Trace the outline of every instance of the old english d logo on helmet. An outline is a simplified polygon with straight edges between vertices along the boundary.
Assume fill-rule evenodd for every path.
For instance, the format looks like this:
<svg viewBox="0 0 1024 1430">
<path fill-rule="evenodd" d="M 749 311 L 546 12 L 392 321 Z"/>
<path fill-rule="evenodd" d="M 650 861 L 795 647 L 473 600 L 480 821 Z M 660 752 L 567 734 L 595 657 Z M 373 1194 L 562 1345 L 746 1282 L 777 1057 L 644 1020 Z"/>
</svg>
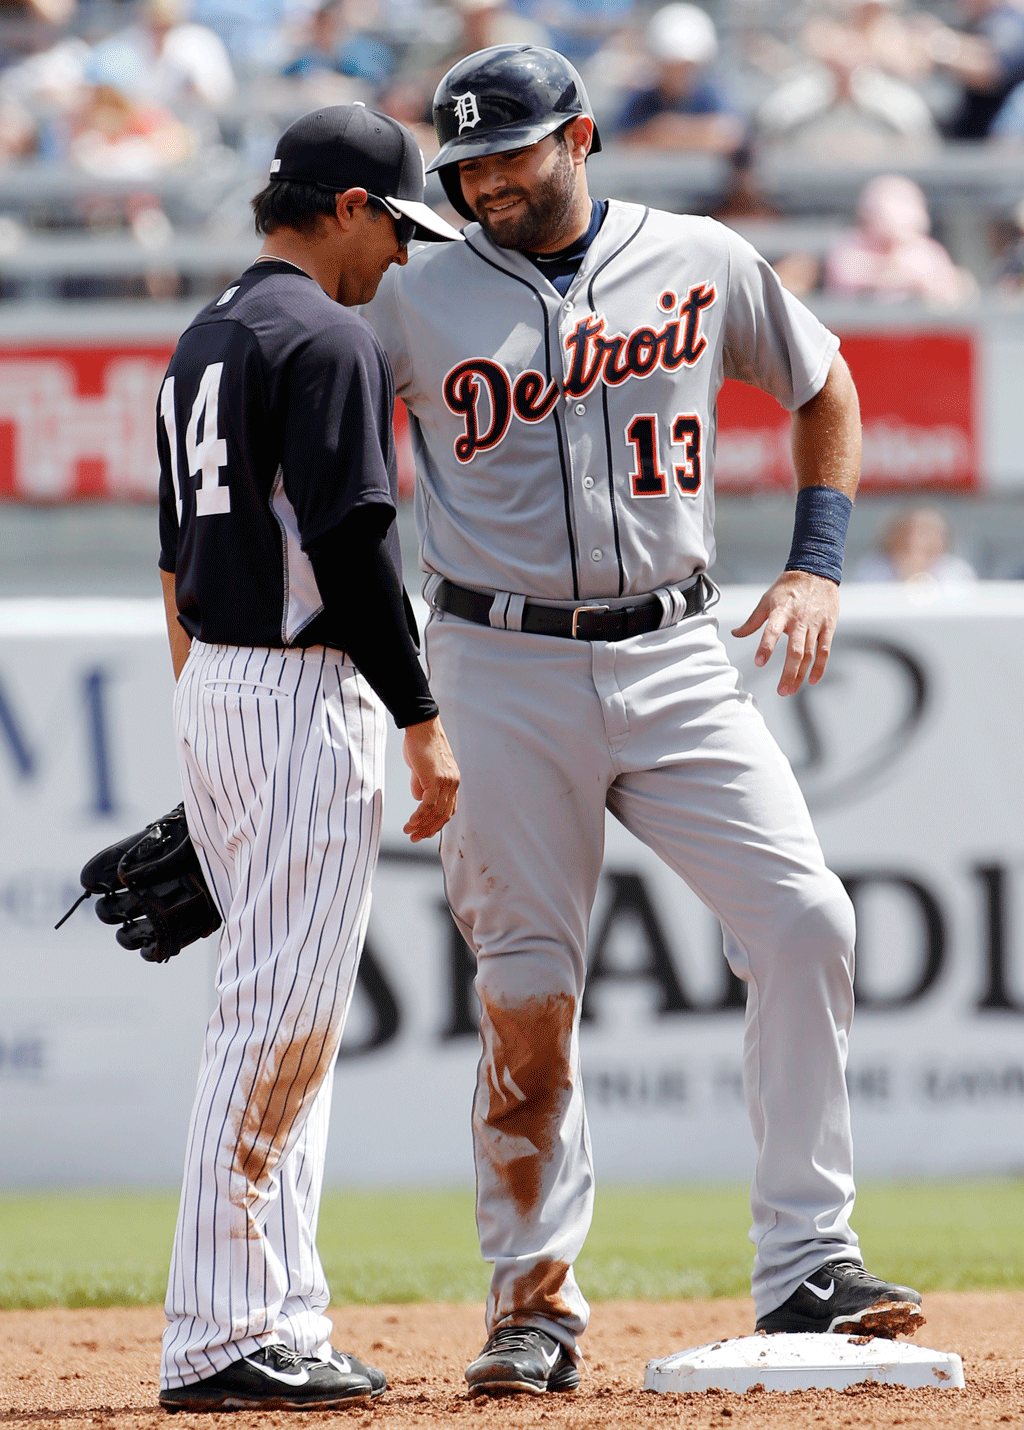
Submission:
<svg viewBox="0 0 1024 1430">
<path fill-rule="evenodd" d="M 455 114 L 458 124 L 458 131 L 461 135 L 465 129 L 473 128 L 481 122 L 481 118 L 475 94 L 469 91 L 465 93 L 451 96 L 455 102 Z"/>
<path fill-rule="evenodd" d="M 554 133 L 578 115 L 594 116 L 581 77 L 566 58 L 554 50 L 527 44 L 509 44 L 482 49 L 458 62 L 442 79 L 433 98 L 433 119 L 441 149 L 427 171 L 438 171 L 448 198 L 458 212 L 469 219 L 474 216 L 463 198 L 457 165 L 464 160 L 527 147 Z M 595 126 L 591 153 L 602 148 Z"/>
</svg>

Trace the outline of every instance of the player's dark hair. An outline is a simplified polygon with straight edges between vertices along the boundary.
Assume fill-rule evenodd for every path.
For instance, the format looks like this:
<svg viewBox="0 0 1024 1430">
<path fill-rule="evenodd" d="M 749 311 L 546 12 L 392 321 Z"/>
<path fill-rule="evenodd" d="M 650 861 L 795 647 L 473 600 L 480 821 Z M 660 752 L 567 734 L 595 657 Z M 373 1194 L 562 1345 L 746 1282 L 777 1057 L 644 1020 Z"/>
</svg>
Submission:
<svg viewBox="0 0 1024 1430">
<path fill-rule="evenodd" d="M 287 227 L 307 235 L 312 231 L 319 216 L 334 214 L 336 195 L 311 184 L 272 179 L 251 201 L 256 233 L 264 236 L 272 234 L 280 227 Z"/>
</svg>

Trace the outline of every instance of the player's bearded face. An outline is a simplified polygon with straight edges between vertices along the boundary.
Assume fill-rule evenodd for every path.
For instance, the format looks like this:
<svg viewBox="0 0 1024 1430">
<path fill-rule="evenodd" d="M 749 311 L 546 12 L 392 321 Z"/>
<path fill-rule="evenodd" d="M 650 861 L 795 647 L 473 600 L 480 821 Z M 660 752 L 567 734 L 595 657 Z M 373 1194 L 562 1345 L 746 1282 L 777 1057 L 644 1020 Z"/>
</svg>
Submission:
<svg viewBox="0 0 1024 1430">
<path fill-rule="evenodd" d="M 575 173 L 567 145 L 560 139 L 553 139 L 507 155 L 499 154 L 473 164 L 459 165 L 464 194 L 482 228 L 497 246 L 518 250 L 531 250 L 558 245 L 559 236 L 571 227 L 575 196 Z"/>
</svg>

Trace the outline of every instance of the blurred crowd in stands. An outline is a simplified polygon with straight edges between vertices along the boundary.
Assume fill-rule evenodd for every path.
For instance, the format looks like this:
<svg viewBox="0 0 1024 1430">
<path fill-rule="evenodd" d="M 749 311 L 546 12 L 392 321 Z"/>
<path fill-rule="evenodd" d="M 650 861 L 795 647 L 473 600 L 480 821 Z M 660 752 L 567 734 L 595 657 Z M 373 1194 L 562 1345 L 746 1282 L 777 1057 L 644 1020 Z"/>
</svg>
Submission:
<svg viewBox="0 0 1024 1430">
<path fill-rule="evenodd" d="M 639 0 L 0 0 L 0 170 L 56 162 L 93 177 L 138 183 L 118 213 L 101 204 L 84 208 L 84 224 L 122 224 L 156 247 L 172 223 L 148 184 L 190 162 L 212 173 L 227 161 L 244 165 L 245 183 L 264 172 L 278 132 L 290 119 L 316 105 L 361 100 L 414 126 L 428 155 L 436 148 L 429 111 L 436 82 L 455 58 L 487 45 L 523 40 L 555 46 L 584 73 L 606 146 L 656 155 L 709 154 L 723 166 L 723 189 L 706 210 L 738 225 L 787 217 L 758 187 L 758 164 L 779 154 L 874 168 L 842 230 L 810 250 L 775 256 L 784 281 L 797 291 L 955 306 L 978 292 L 979 279 L 1012 293 L 1024 291 L 1024 187 L 1004 203 L 986 273 L 972 272 L 933 234 L 926 194 L 905 172 L 961 143 L 1019 152 L 1024 175 L 1024 0 L 797 0 L 726 0 L 656 5 Z M 210 216 L 209 233 L 237 237 L 248 217 L 238 202 L 229 218 Z"/>
<path fill-rule="evenodd" d="M 125 165 L 142 167 L 138 140 L 152 144 L 151 165 L 171 163 L 210 138 L 218 115 L 241 102 L 259 108 L 261 88 L 290 86 L 296 104 L 360 99 L 427 128 L 432 92 L 442 71 L 459 56 L 489 44 L 523 41 L 552 45 L 581 67 L 608 137 L 649 148 L 735 153 L 754 140 L 792 143 L 811 152 L 852 155 L 933 146 L 947 140 L 1024 139 L 1024 3 L 1020 0 L 962 0 L 920 8 L 894 0 L 810 0 L 790 5 L 759 0 L 700 5 L 674 2 L 656 9 L 637 0 L 94 0 L 2 0 L 0 18 L 3 158 L 82 153 L 93 164 L 97 146 L 131 145 Z"/>
<path fill-rule="evenodd" d="M 977 580 L 977 572 L 965 558 L 954 551 L 954 538 L 949 522 L 939 509 L 926 505 L 919 505 L 901 511 L 883 526 L 873 549 L 854 564 L 850 575 L 853 580 L 861 582 L 887 582 L 955 586 Z"/>
</svg>

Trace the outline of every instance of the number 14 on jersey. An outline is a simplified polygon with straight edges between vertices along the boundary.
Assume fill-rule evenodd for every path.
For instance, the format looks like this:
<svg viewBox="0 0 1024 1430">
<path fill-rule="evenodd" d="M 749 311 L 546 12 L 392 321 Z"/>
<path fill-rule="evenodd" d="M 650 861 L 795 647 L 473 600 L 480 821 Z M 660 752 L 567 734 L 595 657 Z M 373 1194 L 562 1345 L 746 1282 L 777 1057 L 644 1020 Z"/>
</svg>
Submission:
<svg viewBox="0 0 1024 1430">
<path fill-rule="evenodd" d="M 230 487 L 220 483 L 220 472 L 227 464 L 227 445 L 218 432 L 220 386 L 224 363 L 218 362 L 207 366 L 202 375 L 186 429 L 185 444 L 189 477 L 202 476 L 195 489 L 196 517 L 230 512 Z M 170 466 L 179 520 L 182 506 L 178 464 L 177 425 L 175 406 L 175 377 L 165 379 L 160 398 L 160 415 L 165 427 L 170 454 Z M 199 437 L 200 424 L 203 435 Z"/>
</svg>

